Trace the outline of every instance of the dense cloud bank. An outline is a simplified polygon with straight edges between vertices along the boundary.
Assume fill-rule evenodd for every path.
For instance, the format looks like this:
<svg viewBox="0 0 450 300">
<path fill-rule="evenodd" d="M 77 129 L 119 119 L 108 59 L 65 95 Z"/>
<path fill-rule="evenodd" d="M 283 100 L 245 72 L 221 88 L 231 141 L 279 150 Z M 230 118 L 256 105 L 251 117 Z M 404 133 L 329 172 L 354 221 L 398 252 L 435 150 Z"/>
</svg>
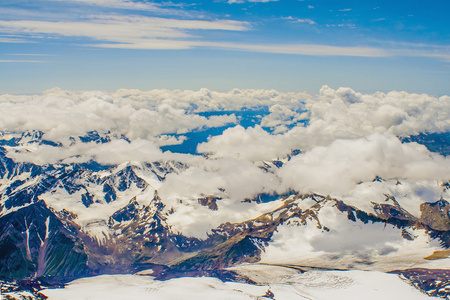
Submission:
<svg viewBox="0 0 450 300">
<path fill-rule="evenodd" d="M 425 146 L 413 143 L 403 144 L 394 136 L 387 133 L 383 134 L 374 133 L 366 138 L 350 140 L 336 140 L 327 147 L 318 146 L 307 152 L 292 159 L 279 170 L 279 176 L 283 179 L 283 183 L 288 187 L 306 192 L 320 192 L 326 194 L 334 192 L 344 192 L 353 188 L 360 182 L 373 181 L 377 176 L 386 179 L 438 180 L 450 178 L 450 159 L 428 152 Z"/>
<path fill-rule="evenodd" d="M 368 184 L 378 177 L 388 180 L 403 180 L 411 186 L 420 181 L 420 190 L 413 190 L 405 201 L 416 212 L 421 201 L 434 201 L 443 196 L 435 189 L 439 184 L 450 179 L 450 158 L 429 152 L 425 146 L 414 143 L 402 143 L 398 138 L 421 133 L 450 132 L 450 96 L 435 97 L 394 91 L 389 93 L 361 94 L 349 88 L 332 89 L 325 85 L 316 96 L 303 93 L 282 93 L 272 90 L 234 90 L 225 93 L 202 89 L 198 91 L 158 90 L 143 92 L 135 90 L 119 90 L 115 92 L 73 92 L 54 89 L 40 95 L 26 96 L 0 95 L 0 129 L 7 156 L 18 162 L 30 162 L 41 165 L 59 163 L 83 163 L 93 160 L 106 165 L 120 164 L 129 161 L 145 162 L 174 160 L 185 164 L 185 169 L 167 176 L 159 189 L 160 196 L 169 207 L 179 205 L 169 221 L 178 229 L 188 235 L 203 237 L 208 230 L 224 222 L 236 222 L 256 217 L 268 209 L 263 205 L 255 206 L 241 201 L 263 194 L 283 194 L 293 190 L 303 193 L 321 193 L 353 200 L 377 193 L 382 194 L 387 190 Z M 183 143 L 187 138 L 186 133 L 228 127 L 197 146 L 198 155 L 163 152 L 159 146 Z M 218 201 L 219 210 L 213 212 L 198 204 L 196 198 L 211 195 L 230 201 Z M 254 126 L 243 125 L 239 112 L 255 110 L 257 122 Z M 20 139 L 21 133 L 33 130 L 43 132 L 42 139 L 51 142 L 41 143 L 29 138 Z M 82 140 L 84 135 L 93 131 L 105 138 L 103 142 Z M 18 145 L 7 144 L 12 138 L 16 138 Z M 187 204 L 179 206 L 180 198 Z M 419 195 L 434 195 L 427 198 Z"/>
<path fill-rule="evenodd" d="M 450 130 L 450 96 L 444 96 L 437 98 L 422 94 L 411 94 L 404 92 L 375 93 L 370 95 L 358 93 L 349 88 L 332 89 L 324 85 L 317 95 L 309 95 L 305 93 L 283 93 L 272 90 L 243 90 L 235 89 L 229 92 L 218 92 L 202 89 L 198 91 L 164 90 L 155 90 L 144 92 L 136 90 L 120 90 L 110 93 L 98 91 L 86 92 L 74 92 L 55 89 L 47 91 L 41 95 L 25 96 L 0 95 L 0 127 L 1 131 L 21 132 L 29 130 L 39 130 L 45 133 L 47 139 L 55 140 L 71 136 L 82 135 L 87 131 L 111 132 L 123 134 L 130 139 L 142 138 L 151 140 L 160 135 L 171 133 L 183 133 L 200 128 L 217 127 L 236 122 L 236 118 L 233 114 L 205 117 L 198 115 L 199 112 L 223 111 L 237 111 L 248 109 L 268 108 L 269 112 L 260 122 L 261 127 L 278 128 L 279 132 L 286 131 L 287 138 L 318 136 L 313 140 L 308 140 L 309 147 L 339 138 L 351 138 L 365 136 L 374 132 L 389 132 L 399 136 L 406 136 L 423 132 L 441 132 Z M 309 120 L 309 125 L 305 127 L 299 126 L 288 131 L 286 127 L 300 120 Z M 250 135 L 259 135 L 257 130 Z"/>
<path fill-rule="evenodd" d="M 13 131 L 18 132 L 32 130 L 44 131 L 46 140 L 61 141 L 70 136 L 78 136 L 90 131 L 111 132 L 124 135 L 132 140 L 141 138 L 153 140 L 166 133 L 183 133 L 203 127 L 216 127 L 237 122 L 234 115 L 204 117 L 186 112 L 188 107 L 177 105 L 176 101 L 169 97 L 165 99 L 158 99 L 140 100 L 140 97 L 122 96 L 120 92 L 111 94 L 100 92 L 68 92 L 56 89 L 39 96 L 14 96 L 4 95 L 0 97 L 0 113 L 3 117 L 0 121 L 0 128 L 4 131 Z"/>
<path fill-rule="evenodd" d="M 79 161 L 96 159 L 103 163 L 120 163 L 127 160 L 147 161 L 156 160 L 163 154 L 157 146 L 181 144 L 188 138 L 182 135 L 189 132 L 224 126 L 230 127 L 219 135 L 210 137 L 207 142 L 198 145 L 198 152 L 208 154 L 210 158 L 230 157 L 234 159 L 250 161 L 270 160 L 285 157 L 294 149 L 309 151 L 318 146 L 330 146 L 335 140 L 354 140 L 368 137 L 376 133 L 392 140 L 389 135 L 401 137 L 423 133 L 445 132 L 450 131 L 450 96 L 437 97 L 393 91 L 388 93 L 362 94 L 347 88 L 332 89 L 324 85 L 316 96 L 303 93 L 283 93 L 272 90 L 243 90 L 235 89 L 229 92 L 219 92 L 202 89 L 198 91 L 183 90 L 153 90 L 144 92 L 136 90 L 120 90 L 111 93 L 98 91 L 74 92 L 54 88 L 40 95 L 24 96 L 0 95 L 0 130 L 5 134 L 4 139 L 10 137 L 7 133 L 20 133 L 33 130 L 43 132 L 43 139 L 58 143 L 63 147 L 37 146 L 12 154 L 17 160 L 29 160 L 39 164 L 52 163 L 76 156 Z M 112 141 L 113 145 L 79 145 L 72 140 L 93 131 L 118 138 L 122 137 L 128 141 Z M 238 124 L 241 117 L 236 117 L 235 113 L 243 110 L 266 110 L 254 127 L 243 127 Z M 223 112 L 218 114 L 204 112 Z M 109 151 L 111 158 L 105 156 Z M 134 153 L 130 157 L 125 153 Z"/>
</svg>

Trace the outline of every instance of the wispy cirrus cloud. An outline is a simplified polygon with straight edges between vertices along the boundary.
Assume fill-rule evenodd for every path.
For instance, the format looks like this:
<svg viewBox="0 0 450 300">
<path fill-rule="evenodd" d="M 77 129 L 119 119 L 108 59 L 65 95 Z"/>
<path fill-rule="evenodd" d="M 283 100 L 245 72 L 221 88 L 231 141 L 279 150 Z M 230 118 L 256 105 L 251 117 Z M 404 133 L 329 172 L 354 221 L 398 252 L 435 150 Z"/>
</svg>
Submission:
<svg viewBox="0 0 450 300">
<path fill-rule="evenodd" d="M 352 23 L 341 23 L 337 24 L 326 24 L 326 27 L 334 28 L 338 27 L 336 28 L 341 28 L 345 27 L 355 29 L 356 27 L 356 25 Z"/>
<path fill-rule="evenodd" d="M 125 16 L 113 15 L 92 15 L 83 20 L 73 21 L 58 21 L 20 20 L 0 21 L 0 34 L 14 36 L 14 38 L 0 38 L 0 42 L 8 43 L 23 42 L 37 42 L 46 38 L 65 37 L 74 37 L 90 39 L 83 42 L 85 46 L 104 48 L 131 49 L 189 49 L 202 47 L 253 52 L 302 55 L 321 56 L 387 57 L 419 57 L 430 58 L 445 61 L 450 61 L 449 47 L 417 44 L 394 44 L 387 42 L 375 42 L 370 46 L 348 46 L 307 43 L 272 44 L 212 41 L 203 37 L 201 32 L 218 30 L 222 31 L 237 32 L 250 31 L 253 25 L 249 22 L 223 19 L 210 20 L 151 17 L 132 15 Z M 290 16 L 283 19 L 293 22 L 313 25 L 317 23 L 310 19 L 295 18 Z M 91 0 L 76 0 L 89 2 Z"/>
<path fill-rule="evenodd" d="M 52 2 L 59 2 L 79 4 L 98 6 L 113 8 L 137 10 L 154 11 L 158 11 L 162 10 L 161 5 L 151 2 L 137 2 L 129 0 L 46 0 Z"/>
<path fill-rule="evenodd" d="M 22 21 L 0 21 L 0 27 L 5 33 L 38 36 L 44 37 L 49 36 L 82 37 L 91 39 L 95 42 L 86 45 L 97 47 L 106 48 L 135 49 L 186 49 L 200 47 L 218 48 L 239 51 L 245 51 L 286 54 L 313 55 L 360 56 L 369 57 L 380 57 L 388 55 L 381 49 L 366 47 L 344 47 L 308 44 L 293 44 L 289 45 L 271 44 L 247 44 L 231 42 L 227 43 L 206 41 L 200 37 L 193 35 L 192 31 L 218 30 L 235 31 L 246 31 L 251 29 L 250 23 L 241 21 L 227 20 L 215 20 L 211 21 L 201 20 L 187 20 L 136 16 L 92 16 L 90 20 L 74 22 Z M 307 22 L 307 19 L 301 21 Z M 95 41 L 103 41 L 98 43 Z"/>
<path fill-rule="evenodd" d="M 46 63 L 49 62 L 44 60 L 38 59 L 0 59 L 0 63 Z M 7 56 L 22 57 L 27 57 L 25 58 L 34 57 L 39 58 L 51 56 L 53 55 L 44 54 L 24 53 L 9 53 L 11 54 L 7 54 Z"/>
<path fill-rule="evenodd" d="M 95 41 L 108 41 L 116 44 L 103 44 L 95 45 L 98 47 L 113 48 L 127 48 L 126 45 L 136 49 L 184 49 L 190 47 L 186 39 L 194 37 L 189 31 L 198 30 L 217 30 L 240 31 L 249 30 L 250 24 L 246 22 L 235 21 L 231 20 L 215 20 L 211 21 L 201 20 L 190 20 L 150 17 L 134 16 L 109 16 L 101 15 L 92 17 L 87 21 L 79 21 L 73 22 L 65 21 L 57 22 L 24 20 L 16 21 L 0 21 L 0 27 L 5 33 L 14 34 L 21 34 L 25 37 L 31 35 L 43 37 L 50 35 L 54 36 L 81 37 L 89 38 Z"/>
<path fill-rule="evenodd" d="M 22 38 L 6 37 L 0 37 L 0 43 L 30 43 L 33 42 Z"/>
<path fill-rule="evenodd" d="M 312 25 L 317 24 L 316 22 L 311 19 L 307 18 L 295 18 L 291 16 L 287 16 L 289 17 L 282 17 L 282 19 L 288 21 L 292 23 L 306 23 Z"/>
<path fill-rule="evenodd" d="M 419 49 L 409 48 L 407 49 L 399 49 L 391 50 L 392 53 L 396 56 L 422 57 L 425 58 L 432 58 L 447 62 L 450 62 L 450 54 L 449 50 L 443 51 L 439 49 Z"/>
<path fill-rule="evenodd" d="M 18 56 L 53 56 L 49 54 L 44 54 L 32 53 L 11 53 L 7 55 Z"/>
<path fill-rule="evenodd" d="M 228 0 L 227 3 L 232 4 L 236 4 L 234 3 L 240 4 L 249 2 L 252 3 L 262 3 L 275 2 L 280 0 Z"/>
<path fill-rule="evenodd" d="M 226 48 L 233 50 L 256 52 L 303 55 L 322 56 L 348 56 L 371 57 L 384 57 L 389 56 L 389 53 L 380 48 L 366 47 L 350 47 L 334 46 L 314 44 L 260 44 L 249 44 L 227 43 L 200 43 L 199 45 L 211 47 Z"/>
<path fill-rule="evenodd" d="M 47 61 L 37 60 L 0 60 L 0 63 L 43 63 Z"/>
<path fill-rule="evenodd" d="M 398 41 L 392 41 L 372 40 L 372 42 L 382 47 L 385 47 L 394 56 L 417 57 L 432 58 L 447 62 L 450 62 L 450 45 L 429 44 L 421 43 L 402 42 Z"/>
</svg>

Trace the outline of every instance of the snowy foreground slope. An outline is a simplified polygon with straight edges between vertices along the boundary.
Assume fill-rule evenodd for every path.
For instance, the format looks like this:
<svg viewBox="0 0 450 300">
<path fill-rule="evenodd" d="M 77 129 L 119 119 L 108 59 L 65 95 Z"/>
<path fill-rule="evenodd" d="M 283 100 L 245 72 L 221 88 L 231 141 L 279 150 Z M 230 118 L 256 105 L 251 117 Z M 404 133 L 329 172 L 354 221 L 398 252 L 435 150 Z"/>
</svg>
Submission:
<svg viewBox="0 0 450 300">
<path fill-rule="evenodd" d="M 278 299 L 282 300 L 297 299 L 354 299 L 362 297 L 366 299 L 428 299 L 429 297 L 411 286 L 406 284 L 397 275 L 378 272 L 348 271 L 310 271 L 302 274 L 281 268 L 264 266 L 251 266 L 251 272 L 255 272 L 257 277 L 262 273 L 266 275 L 265 281 L 258 285 L 254 284 L 230 282 L 223 282 L 216 278 L 207 277 L 191 278 L 184 277 L 165 281 L 156 281 L 149 277 L 130 275 L 104 275 L 92 278 L 79 279 L 71 283 L 64 289 L 42 291 L 52 300 L 64 299 L 68 300 L 83 299 L 89 300 L 102 299 L 118 300 L 123 298 L 125 294 L 128 299 L 214 299 L 222 300 L 231 299 Z M 244 271 L 247 266 L 243 266 Z"/>
<path fill-rule="evenodd" d="M 357 298 L 363 295 L 365 299 L 412 299 L 431 296 L 449 297 L 450 291 L 450 138 L 450 98 L 396 92 L 364 95 L 347 88 L 334 89 L 324 86 L 317 95 L 259 90 L 234 90 L 228 93 L 210 91 L 120 90 L 114 93 L 50 90 L 42 95 L 26 96 L 0 95 L 0 212 L 0 278 L 3 294 L 16 297 L 27 295 L 36 299 L 70 299 L 86 293 L 87 300 L 129 294 L 134 298 L 174 299 L 195 293 L 195 298 L 252 299 L 298 299 Z"/>
</svg>

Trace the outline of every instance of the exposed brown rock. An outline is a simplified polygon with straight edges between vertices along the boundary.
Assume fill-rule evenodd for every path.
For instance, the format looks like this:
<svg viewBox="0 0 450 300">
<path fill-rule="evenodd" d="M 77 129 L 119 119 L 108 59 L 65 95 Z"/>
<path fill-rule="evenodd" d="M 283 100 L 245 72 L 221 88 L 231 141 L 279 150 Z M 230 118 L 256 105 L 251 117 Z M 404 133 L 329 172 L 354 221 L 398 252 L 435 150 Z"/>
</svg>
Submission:
<svg viewBox="0 0 450 300">
<path fill-rule="evenodd" d="M 420 205 L 421 215 L 420 221 L 423 223 L 436 230 L 443 231 L 450 231 L 450 205 L 445 199 L 440 199 L 439 201 L 432 203 L 423 203 Z"/>
<path fill-rule="evenodd" d="M 205 206 L 214 211 L 218 210 L 217 201 L 222 199 L 221 197 L 209 196 L 206 197 L 200 198 L 198 199 L 198 203 L 202 205 L 203 206 Z"/>
</svg>

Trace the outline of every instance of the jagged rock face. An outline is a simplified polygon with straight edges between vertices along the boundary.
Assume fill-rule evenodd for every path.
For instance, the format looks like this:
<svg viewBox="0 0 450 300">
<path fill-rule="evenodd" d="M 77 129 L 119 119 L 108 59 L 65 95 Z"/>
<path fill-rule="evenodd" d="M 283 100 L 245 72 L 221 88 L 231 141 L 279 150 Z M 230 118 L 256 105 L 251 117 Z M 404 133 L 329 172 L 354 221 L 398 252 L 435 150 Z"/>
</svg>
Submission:
<svg viewBox="0 0 450 300">
<path fill-rule="evenodd" d="M 433 269 L 415 268 L 413 269 L 409 269 L 396 271 L 392 272 L 398 274 L 403 278 L 409 282 L 414 286 L 428 295 L 433 297 L 437 297 L 441 298 L 448 299 L 450 295 L 450 270 Z"/>
<path fill-rule="evenodd" d="M 15 278 L 50 276 L 61 278 L 71 278 L 106 273 L 130 273 L 152 268 L 170 268 L 177 271 L 212 270 L 224 268 L 245 262 L 258 262 L 274 235 L 282 225 L 297 226 L 311 226 L 327 233 L 331 229 L 321 224 L 320 217 L 324 207 L 334 210 L 352 222 L 391 224 L 400 229 L 402 238 L 411 241 L 416 238 L 407 230 L 411 228 L 424 228 L 432 238 L 438 238 L 444 247 L 450 247 L 450 225 L 449 204 L 445 200 L 422 204 L 420 218 L 414 216 L 401 206 L 393 196 L 387 195 L 385 203 L 373 203 L 373 212 L 367 212 L 325 195 L 309 194 L 303 195 L 292 191 L 285 195 L 260 194 L 251 199 L 241 199 L 255 205 L 261 205 L 280 200 L 279 206 L 253 219 L 233 223 L 225 222 L 215 228 L 203 239 L 183 235 L 171 226 L 169 219 L 173 211 L 158 195 L 158 186 L 169 174 L 178 172 L 187 167 L 178 162 L 156 162 L 144 164 L 126 164 L 119 166 L 102 166 L 95 163 L 38 166 L 25 163 L 16 163 L 7 157 L 4 149 L 0 147 L 0 277 Z M 218 211 L 222 202 L 227 200 L 221 196 L 202 194 L 192 201 L 214 213 Z M 259 166 L 269 173 L 283 165 L 281 160 Z M 105 138 L 92 133 L 88 138 L 104 143 Z M 40 139 L 38 134 L 27 139 Z M 220 194 L 226 195 L 226 190 L 219 190 Z M 99 215 L 91 216 L 93 211 Z"/>
<path fill-rule="evenodd" d="M 45 284 L 38 280 L 32 279 L 24 279 L 15 281 L 17 280 L 10 281 L 0 280 L 0 294 L 4 299 L 9 300 L 21 299 L 32 300 L 44 300 L 49 298 L 40 292 L 43 289 L 50 287 L 58 288 L 62 288 L 64 286 L 60 285 L 49 286 Z"/>
<path fill-rule="evenodd" d="M 71 220 L 70 213 L 66 212 L 55 214 L 41 201 L 20 209 L 0 218 L 2 231 L 0 250 L 3 268 L 0 273 L 5 277 L 19 277 L 50 275 L 61 277 L 70 277 L 85 276 L 91 274 L 135 272 L 158 265 L 165 265 L 177 270 L 209 270 L 228 267 L 244 262 L 259 262 L 261 253 L 279 226 L 285 223 L 301 226 L 309 222 L 313 222 L 324 231 L 330 230 L 321 225 L 318 216 L 322 207 L 327 204 L 334 206 L 348 217 L 349 221 L 378 222 L 388 223 L 401 227 L 409 226 L 417 220 L 406 220 L 397 214 L 389 215 L 383 210 L 383 218 L 368 214 L 345 204 L 341 201 L 318 195 L 299 195 L 285 201 L 283 206 L 272 212 L 262 215 L 255 219 L 236 224 L 226 223 L 213 230 L 207 240 L 189 238 L 173 233 L 162 214 L 163 205 L 156 196 L 149 204 L 141 209 L 134 199 L 127 206 L 113 214 L 108 223 L 114 234 L 101 244 L 82 231 Z M 307 209 L 300 209 L 299 204 L 305 198 L 314 199 L 316 204 Z M 411 238 L 405 235 L 405 239 Z"/>
<path fill-rule="evenodd" d="M 19 278 L 32 276 L 39 277 L 45 275 L 49 275 L 57 277 L 75 277 L 86 274 L 87 268 L 87 256 L 84 248 L 77 237 L 77 233 L 76 228 L 69 228 L 62 223 L 57 216 L 50 211 L 41 200 L 28 206 L 18 210 L 0 218 L 0 257 L 1 261 L 0 268 L 0 276 L 10 278 Z"/>
<path fill-rule="evenodd" d="M 69 197 L 78 197 L 86 209 L 95 203 L 100 204 L 114 202 L 119 194 L 131 188 L 146 190 L 148 183 L 136 175 L 134 166 L 127 166 L 116 172 L 110 172 L 105 175 L 98 172 L 109 169 L 106 165 L 99 168 L 97 164 L 67 165 L 49 165 L 41 167 L 31 164 L 17 163 L 6 157 L 6 151 L 0 146 L 0 277 L 13 278 L 22 278 L 30 276 L 49 276 L 71 278 L 101 273 L 106 269 L 111 269 L 116 272 L 130 271 L 137 261 L 127 249 L 129 244 L 122 246 L 121 241 L 127 235 L 121 235 L 117 242 L 101 245 L 84 231 L 82 227 L 74 221 L 78 217 L 69 203 L 62 209 L 55 209 L 42 200 L 45 194 L 60 192 Z M 117 227 L 118 222 L 122 225 L 132 219 L 137 211 L 122 212 L 131 205 L 117 210 L 111 217 L 111 229 Z M 154 176 L 161 180 L 169 173 L 174 171 L 172 166 L 183 167 L 164 163 L 155 163 L 142 166 L 153 170 Z M 164 230 L 160 223 L 152 224 L 159 232 Z M 93 226 L 94 220 L 86 225 Z M 39 136 L 33 136 L 29 138 L 39 138 Z M 119 251 L 121 248 L 128 251 Z"/>
<path fill-rule="evenodd" d="M 205 249 L 196 255 L 177 264 L 175 267 L 182 269 L 207 269 L 224 268 L 245 262 L 257 262 L 264 247 L 270 239 L 277 226 L 290 219 L 299 216 L 303 219 L 310 217 L 314 218 L 314 212 L 310 210 L 303 212 L 290 202 L 286 202 L 282 207 L 273 212 L 265 214 L 255 219 L 237 224 L 226 223 L 213 230 L 213 233 L 206 242 L 214 247 Z"/>
<path fill-rule="evenodd" d="M 218 210 L 217 201 L 223 199 L 219 197 L 209 196 L 207 197 L 203 197 L 198 199 L 199 204 L 200 204 L 207 207 L 212 210 Z"/>
<path fill-rule="evenodd" d="M 421 212 L 421 221 L 425 224 L 436 230 L 441 231 L 446 231 L 450 230 L 450 204 L 442 199 L 434 203 L 425 203 L 421 204 L 420 208 Z"/>
</svg>

